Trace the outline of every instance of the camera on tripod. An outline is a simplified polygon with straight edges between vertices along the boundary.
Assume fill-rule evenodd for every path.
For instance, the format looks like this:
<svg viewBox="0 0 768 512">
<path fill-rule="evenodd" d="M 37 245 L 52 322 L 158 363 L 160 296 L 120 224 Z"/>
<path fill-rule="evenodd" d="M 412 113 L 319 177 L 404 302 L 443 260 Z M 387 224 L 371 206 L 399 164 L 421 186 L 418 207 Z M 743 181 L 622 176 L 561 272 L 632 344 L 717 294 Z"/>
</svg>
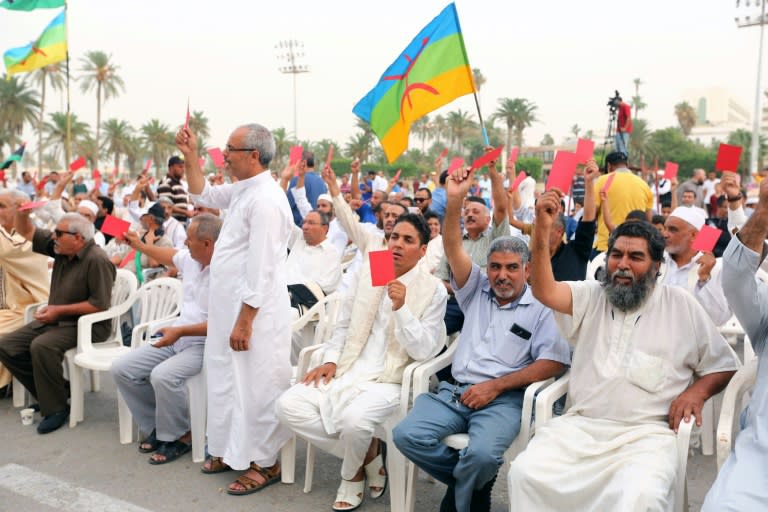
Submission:
<svg viewBox="0 0 768 512">
<path fill-rule="evenodd" d="M 611 113 L 614 114 L 617 110 L 621 102 L 621 98 L 618 90 L 615 90 L 615 93 L 613 97 L 610 97 L 606 105 L 609 107 Z"/>
</svg>

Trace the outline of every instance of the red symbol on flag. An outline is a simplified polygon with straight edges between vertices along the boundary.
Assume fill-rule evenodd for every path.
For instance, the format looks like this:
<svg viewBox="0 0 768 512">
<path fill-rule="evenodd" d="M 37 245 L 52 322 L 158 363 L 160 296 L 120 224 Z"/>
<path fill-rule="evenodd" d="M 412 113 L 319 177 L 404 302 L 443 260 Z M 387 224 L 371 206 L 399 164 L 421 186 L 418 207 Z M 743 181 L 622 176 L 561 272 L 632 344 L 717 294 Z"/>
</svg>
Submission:
<svg viewBox="0 0 768 512">
<path fill-rule="evenodd" d="M 405 84 L 405 89 L 401 101 L 400 111 L 402 120 L 404 121 L 404 104 L 407 99 L 408 105 L 413 110 L 413 106 L 410 94 L 412 90 L 417 89 L 424 90 L 438 96 L 439 92 L 433 87 L 425 83 L 418 83 L 410 84 L 408 75 L 412 69 L 423 50 L 429 42 L 429 38 L 425 37 L 422 41 L 421 47 L 413 59 L 405 53 L 404 56 L 409 63 L 404 74 L 400 75 L 385 76 L 383 80 L 395 80 L 400 81 L 404 80 Z"/>
</svg>

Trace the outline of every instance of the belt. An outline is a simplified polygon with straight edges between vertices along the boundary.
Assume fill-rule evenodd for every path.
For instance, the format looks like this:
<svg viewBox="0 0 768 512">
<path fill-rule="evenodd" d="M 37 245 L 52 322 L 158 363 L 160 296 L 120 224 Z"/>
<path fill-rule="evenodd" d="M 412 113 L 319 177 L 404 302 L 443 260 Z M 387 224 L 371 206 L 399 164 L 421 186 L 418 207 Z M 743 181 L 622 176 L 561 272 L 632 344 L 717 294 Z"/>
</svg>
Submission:
<svg viewBox="0 0 768 512">
<path fill-rule="evenodd" d="M 472 385 L 471 383 L 466 383 L 460 382 L 455 380 L 451 374 L 446 380 L 449 384 L 460 387 Z"/>
</svg>

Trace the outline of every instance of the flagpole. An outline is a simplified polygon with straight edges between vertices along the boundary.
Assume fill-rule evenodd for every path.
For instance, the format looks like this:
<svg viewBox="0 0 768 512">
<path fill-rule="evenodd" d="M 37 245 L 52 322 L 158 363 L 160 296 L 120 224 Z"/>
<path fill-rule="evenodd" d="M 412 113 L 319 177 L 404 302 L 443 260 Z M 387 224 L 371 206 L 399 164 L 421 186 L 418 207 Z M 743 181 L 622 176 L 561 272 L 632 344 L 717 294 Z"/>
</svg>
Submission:
<svg viewBox="0 0 768 512">
<path fill-rule="evenodd" d="M 66 62 L 66 88 L 67 94 L 66 129 L 65 152 L 65 170 L 67 170 L 70 162 L 72 161 L 71 156 L 71 114 L 70 103 L 71 99 L 70 82 L 70 64 L 69 51 L 68 28 L 68 3 L 65 1 L 64 7 L 65 11 L 65 31 L 67 39 Z"/>
<path fill-rule="evenodd" d="M 480 124 L 483 138 L 485 146 L 490 146 L 489 138 L 483 120 L 478 99 L 477 92 L 473 90 L 473 94 L 476 106 Z"/>
</svg>

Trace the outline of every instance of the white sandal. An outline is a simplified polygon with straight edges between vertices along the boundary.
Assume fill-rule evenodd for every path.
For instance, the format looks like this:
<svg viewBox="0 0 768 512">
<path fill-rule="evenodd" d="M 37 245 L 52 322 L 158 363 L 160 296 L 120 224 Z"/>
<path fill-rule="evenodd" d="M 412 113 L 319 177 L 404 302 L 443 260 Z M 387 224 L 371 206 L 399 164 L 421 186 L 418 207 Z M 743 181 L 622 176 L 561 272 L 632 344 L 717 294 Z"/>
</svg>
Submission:
<svg viewBox="0 0 768 512">
<path fill-rule="evenodd" d="M 382 475 L 380 473 L 380 469 L 385 468 L 384 457 L 385 450 L 384 452 L 383 444 L 380 453 L 370 462 L 364 466 L 370 496 L 372 499 L 376 499 L 380 497 L 385 493 L 388 481 L 388 474 Z M 371 488 L 379 488 L 379 490 L 375 491 Z"/>
<path fill-rule="evenodd" d="M 342 479 L 341 483 L 337 491 L 337 494 L 332 509 L 339 512 L 356 510 L 362 503 L 364 494 L 365 482 L 364 479 L 358 482 L 355 482 Z M 338 507 L 334 504 L 341 502 L 351 504 L 346 507 Z"/>
</svg>

